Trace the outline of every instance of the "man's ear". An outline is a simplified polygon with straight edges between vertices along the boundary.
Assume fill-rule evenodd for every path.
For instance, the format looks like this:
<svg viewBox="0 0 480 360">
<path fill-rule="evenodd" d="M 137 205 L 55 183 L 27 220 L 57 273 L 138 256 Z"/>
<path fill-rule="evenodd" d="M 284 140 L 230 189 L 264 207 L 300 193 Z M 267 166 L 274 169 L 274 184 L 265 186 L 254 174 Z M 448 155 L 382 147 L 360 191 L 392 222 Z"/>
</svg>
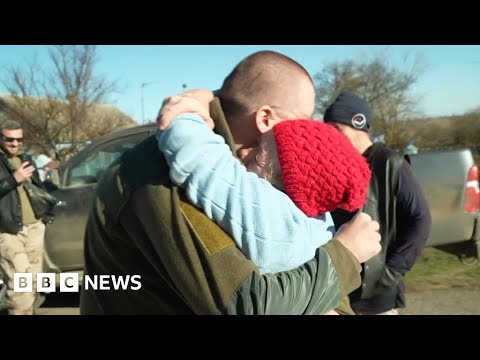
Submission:
<svg viewBox="0 0 480 360">
<path fill-rule="evenodd" d="M 271 107 L 267 105 L 263 105 L 255 112 L 255 116 L 256 126 L 259 132 L 263 134 L 273 129 L 274 126 L 280 122 L 279 118 L 275 115 L 275 111 Z"/>
</svg>

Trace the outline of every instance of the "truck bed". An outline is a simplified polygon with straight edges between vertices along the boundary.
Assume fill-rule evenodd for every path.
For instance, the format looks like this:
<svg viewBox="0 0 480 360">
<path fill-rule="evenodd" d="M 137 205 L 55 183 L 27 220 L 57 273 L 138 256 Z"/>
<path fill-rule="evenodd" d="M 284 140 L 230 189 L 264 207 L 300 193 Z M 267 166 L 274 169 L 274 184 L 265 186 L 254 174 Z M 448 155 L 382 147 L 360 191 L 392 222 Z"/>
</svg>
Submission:
<svg viewBox="0 0 480 360">
<path fill-rule="evenodd" d="M 470 213 L 465 211 L 464 206 L 468 172 L 474 164 L 474 159 L 472 153 L 469 149 L 455 150 L 427 151 L 410 156 L 411 164 L 423 190 L 430 207 L 432 218 L 432 227 L 427 246 L 434 246 L 457 243 L 472 239 L 478 212 Z"/>
</svg>

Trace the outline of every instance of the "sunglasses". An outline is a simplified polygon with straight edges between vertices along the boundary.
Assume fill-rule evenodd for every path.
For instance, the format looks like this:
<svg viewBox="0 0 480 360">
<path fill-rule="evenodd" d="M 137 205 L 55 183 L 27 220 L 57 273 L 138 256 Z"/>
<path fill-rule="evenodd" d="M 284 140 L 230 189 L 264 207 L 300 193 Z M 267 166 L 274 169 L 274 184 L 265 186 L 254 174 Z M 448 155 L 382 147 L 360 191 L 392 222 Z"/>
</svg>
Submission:
<svg viewBox="0 0 480 360">
<path fill-rule="evenodd" d="M 20 143 L 23 142 L 23 138 L 19 138 L 9 137 L 3 136 L 3 138 L 5 142 L 9 142 L 10 143 L 15 141 L 15 140 Z"/>
</svg>

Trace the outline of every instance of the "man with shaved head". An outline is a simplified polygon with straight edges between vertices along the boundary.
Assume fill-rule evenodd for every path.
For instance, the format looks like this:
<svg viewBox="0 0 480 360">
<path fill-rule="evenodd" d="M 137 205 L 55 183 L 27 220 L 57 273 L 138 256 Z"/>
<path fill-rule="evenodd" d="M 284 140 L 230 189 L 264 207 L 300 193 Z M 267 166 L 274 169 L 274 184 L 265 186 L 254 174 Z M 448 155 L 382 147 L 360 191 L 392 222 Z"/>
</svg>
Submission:
<svg viewBox="0 0 480 360">
<path fill-rule="evenodd" d="M 152 136 L 129 151 L 110 167 L 97 188 L 96 198 L 89 217 L 85 237 L 85 275 L 141 276 L 141 289 L 135 290 L 116 291 L 85 289 L 81 292 L 80 314 L 322 314 L 338 306 L 341 299 L 360 285 L 360 262 L 380 251 L 376 243 L 378 225 L 363 213 L 341 228 L 332 240 L 317 250 L 313 259 L 293 270 L 272 274 L 260 274 L 255 264 L 245 256 L 226 233 L 198 209 L 189 203 L 183 191 L 170 180 L 168 165 L 158 147 L 156 137 Z M 224 82 L 216 97 L 210 103 L 210 115 L 214 122 L 216 133 L 224 137 L 225 141 L 244 164 L 254 161 L 253 151 L 262 135 L 283 119 L 309 118 L 313 115 L 315 94 L 311 77 L 301 65 L 284 55 L 270 51 L 261 51 L 251 55 L 239 63 Z"/>
<path fill-rule="evenodd" d="M 312 117 L 315 105 L 315 93 L 312 79 L 306 70 L 299 64 L 286 56 L 270 51 L 262 51 L 254 54 L 243 60 L 227 77 L 218 93 L 226 119 L 234 141 L 237 154 L 244 163 L 249 152 L 241 151 L 250 149 L 258 143 L 259 133 L 264 133 L 269 130 L 282 119 L 306 119 Z"/>
</svg>

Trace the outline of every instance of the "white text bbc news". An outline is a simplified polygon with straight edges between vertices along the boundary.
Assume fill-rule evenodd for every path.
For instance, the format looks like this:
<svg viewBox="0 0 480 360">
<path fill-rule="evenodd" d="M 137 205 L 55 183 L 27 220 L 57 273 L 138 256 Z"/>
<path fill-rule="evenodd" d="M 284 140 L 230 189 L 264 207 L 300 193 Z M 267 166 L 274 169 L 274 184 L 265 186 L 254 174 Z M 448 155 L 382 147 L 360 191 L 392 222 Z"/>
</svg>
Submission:
<svg viewBox="0 0 480 360">
<path fill-rule="evenodd" d="M 115 275 L 84 275 L 82 286 L 84 290 L 131 290 L 136 291 L 141 288 L 141 275 L 135 275 L 117 276 Z M 56 273 L 38 273 L 36 280 L 36 292 L 53 292 L 57 291 L 56 280 Z M 59 292 L 78 292 L 80 287 L 78 273 L 62 273 L 58 275 L 60 280 L 59 288 Z M 14 292 L 32 292 L 33 288 L 33 273 L 14 273 Z"/>
</svg>

